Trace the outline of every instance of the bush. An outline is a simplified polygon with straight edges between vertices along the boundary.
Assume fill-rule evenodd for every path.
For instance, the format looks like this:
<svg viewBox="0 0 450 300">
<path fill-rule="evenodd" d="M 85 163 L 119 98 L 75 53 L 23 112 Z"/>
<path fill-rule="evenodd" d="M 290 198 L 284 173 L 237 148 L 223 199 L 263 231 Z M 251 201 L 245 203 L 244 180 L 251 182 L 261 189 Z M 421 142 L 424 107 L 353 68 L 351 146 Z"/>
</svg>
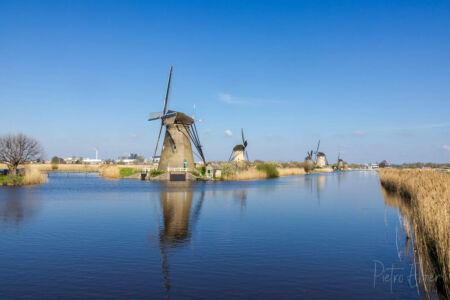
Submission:
<svg viewBox="0 0 450 300">
<path fill-rule="evenodd" d="M 237 170 L 237 166 L 236 165 L 232 163 L 226 162 L 221 165 L 222 169 L 222 176 L 225 177 L 230 177 L 235 175 Z"/>
<path fill-rule="evenodd" d="M 279 177 L 279 173 L 275 165 L 270 163 L 264 163 L 262 164 L 258 164 L 256 167 L 256 169 L 260 171 L 264 171 L 267 175 L 268 178 L 274 178 Z"/>
<path fill-rule="evenodd" d="M 58 163 L 52 163 L 51 166 L 52 170 L 54 171 L 58 169 Z"/>
</svg>

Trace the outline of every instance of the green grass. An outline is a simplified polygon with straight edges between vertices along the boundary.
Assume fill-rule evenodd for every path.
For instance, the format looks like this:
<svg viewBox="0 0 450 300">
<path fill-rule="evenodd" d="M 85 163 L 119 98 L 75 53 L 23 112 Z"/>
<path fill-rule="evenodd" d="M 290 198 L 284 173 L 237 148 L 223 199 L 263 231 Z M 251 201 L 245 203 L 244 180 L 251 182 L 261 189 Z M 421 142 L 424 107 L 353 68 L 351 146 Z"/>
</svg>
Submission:
<svg viewBox="0 0 450 300">
<path fill-rule="evenodd" d="M 266 172 L 268 178 L 275 178 L 279 177 L 279 173 L 275 165 L 270 163 L 261 163 L 263 164 L 258 164 L 256 167 L 257 170 Z"/>
<path fill-rule="evenodd" d="M 0 178 L 0 186 L 6 185 L 13 186 L 17 185 L 21 185 L 23 180 L 23 176 L 13 176 L 13 177 L 5 175 L 1 175 Z"/>
<path fill-rule="evenodd" d="M 150 172 L 150 176 L 152 177 L 156 177 L 165 173 L 166 173 L 166 171 L 158 170 L 153 170 Z"/>
<path fill-rule="evenodd" d="M 140 173 L 140 171 L 137 171 L 132 168 L 120 168 L 120 176 L 123 177 L 127 177 L 133 175 L 137 173 Z"/>
</svg>

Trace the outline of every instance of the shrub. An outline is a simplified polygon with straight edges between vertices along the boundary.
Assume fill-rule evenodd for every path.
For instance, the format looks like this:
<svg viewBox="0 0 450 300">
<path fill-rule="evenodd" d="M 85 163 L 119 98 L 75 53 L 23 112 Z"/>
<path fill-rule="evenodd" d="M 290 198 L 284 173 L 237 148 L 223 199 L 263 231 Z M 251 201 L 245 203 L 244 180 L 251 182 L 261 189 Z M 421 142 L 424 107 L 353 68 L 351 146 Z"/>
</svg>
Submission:
<svg viewBox="0 0 450 300">
<path fill-rule="evenodd" d="M 258 164 L 256 167 L 256 169 L 260 171 L 264 171 L 267 175 L 267 178 L 274 178 L 279 177 L 279 173 L 275 165 L 271 163 L 264 163 L 262 164 Z"/>
</svg>

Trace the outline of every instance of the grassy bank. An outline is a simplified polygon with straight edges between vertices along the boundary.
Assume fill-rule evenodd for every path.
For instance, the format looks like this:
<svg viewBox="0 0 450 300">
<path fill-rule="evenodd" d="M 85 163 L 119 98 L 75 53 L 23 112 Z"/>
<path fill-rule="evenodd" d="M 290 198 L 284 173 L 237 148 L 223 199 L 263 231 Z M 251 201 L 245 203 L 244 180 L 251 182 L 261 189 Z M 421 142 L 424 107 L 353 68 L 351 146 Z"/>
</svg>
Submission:
<svg viewBox="0 0 450 300">
<path fill-rule="evenodd" d="M 401 209 L 402 213 L 406 216 L 413 229 L 415 241 L 418 246 L 419 252 L 423 253 L 422 257 L 426 257 L 429 261 L 429 269 L 440 278 L 437 283 L 438 288 L 444 291 L 446 295 L 450 295 L 450 176 L 431 170 L 407 170 L 379 169 L 378 171 L 382 187 L 386 190 L 386 193 L 397 195 L 399 199 L 397 206 Z"/>
<path fill-rule="evenodd" d="M 125 166 L 115 165 L 102 165 L 98 167 L 99 176 L 101 177 L 113 179 L 117 179 L 126 178 L 136 174 L 140 173 L 140 170 L 144 167 L 141 165 L 134 165 L 136 166 L 130 165 Z"/>
<path fill-rule="evenodd" d="M 25 172 L 24 176 L 19 175 L 13 176 L 4 175 L 6 176 L 0 176 L 0 186 L 10 186 L 31 185 L 40 184 L 48 182 L 48 179 L 46 175 L 42 173 L 39 169 L 31 166 L 25 167 Z"/>
</svg>

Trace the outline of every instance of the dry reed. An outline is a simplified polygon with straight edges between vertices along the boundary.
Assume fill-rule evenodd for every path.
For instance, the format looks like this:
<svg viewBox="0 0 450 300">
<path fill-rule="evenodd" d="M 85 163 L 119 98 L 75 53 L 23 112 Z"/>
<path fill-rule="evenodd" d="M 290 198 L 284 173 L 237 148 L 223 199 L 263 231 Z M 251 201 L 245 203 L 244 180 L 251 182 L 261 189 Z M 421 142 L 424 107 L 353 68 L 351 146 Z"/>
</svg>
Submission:
<svg viewBox="0 0 450 300">
<path fill-rule="evenodd" d="M 381 184 L 388 192 L 398 194 L 401 198 L 408 209 L 409 219 L 416 233 L 416 240 L 427 248 L 425 252 L 429 254 L 434 264 L 434 269 L 437 275 L 441 277 L 443 281 L 443 286 L 447 295 L 450 294 L 450 183 L 450 176 L 433 170 L 408 170 L 378 169 Z"/>
<path fill-rule="evenodd" d="M 35 167 L 27 166 L 25 169 L 25 175 L 22 182 L 23 185 L 29 185 L 40 184 L 48 182 L 48 178 L 47 178 L 46 174 L 44 174 L 36 168 Z"/>
<path fill-rule="evenodd" d="M 261 179 L 265 179 L 268 177 L 266 172 L 258 170 L 254 168 L 249 168 L 249 169 L 236 172 L 235 174 L 227 175 L 229 176 L 224 176 L 224 180 L 230 181 L 239 180 L 248 180 Z"/>
<path fill-rule="evenodd" d="M 281 176 L 288 176 L 301 175 L 305 175 L 306 173 L 304 168 L 277 168 L 280 177 Z"/>
<path fill-rule="evenodd" d="M 115 179 L 120 178 L 120 169 L 118 166 L 114 165 L 104 165 L 99 168 L 99 176 L 101 177 L 113 179 L 113 178 Z"/>
</svg>

